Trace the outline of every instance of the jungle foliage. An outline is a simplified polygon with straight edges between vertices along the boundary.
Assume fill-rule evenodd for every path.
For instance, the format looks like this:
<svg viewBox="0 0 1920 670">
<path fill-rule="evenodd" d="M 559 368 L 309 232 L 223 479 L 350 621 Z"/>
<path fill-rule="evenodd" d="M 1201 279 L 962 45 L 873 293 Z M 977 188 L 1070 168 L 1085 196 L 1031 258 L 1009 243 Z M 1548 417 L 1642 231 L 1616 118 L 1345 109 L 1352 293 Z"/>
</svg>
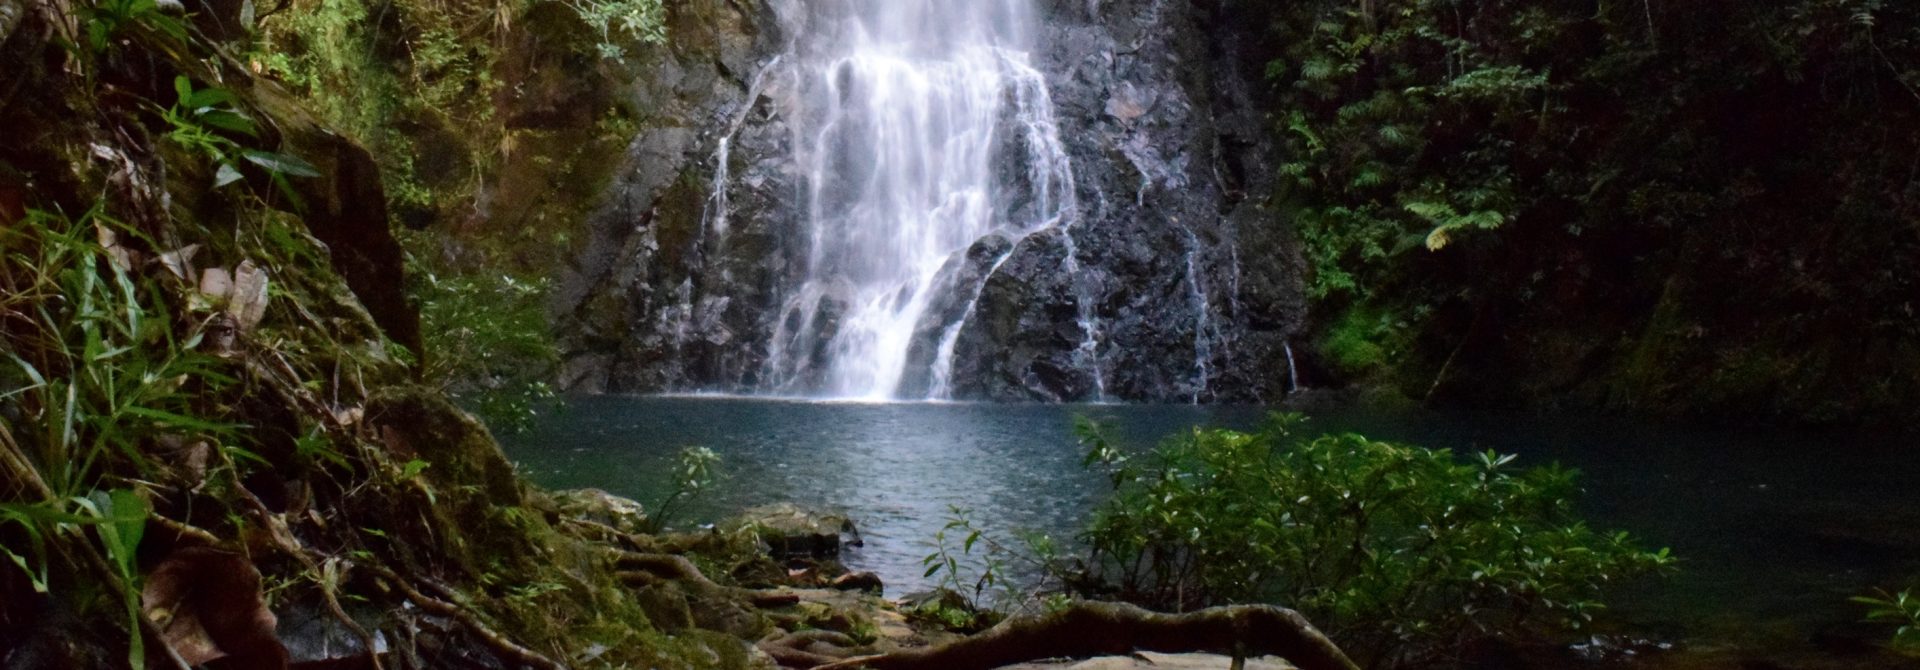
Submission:
<svg viewBox="0 0 1920 670">
<path fill-rule="evenodd" d="M 1920 653 L 1920 600 L 1911 589 L 1896 592 L 1882 590 L 1870 595 L 1855 596 L 1849 601 L 1865 607 L 1865 621 L 1893 626 L 1894 631 L 1888 642 L 1889 647 L 1909 654 Z"/>
<path fill-rule="evenodd" d="M 426 377 L 502 431 L 516 431 L 552 402 L 558 356 L 546 310 L 549 273 L 569 246 L 569 233 L 593 201 L 589 195 L 554 191 L 553 184 L 502 175 L 545 175 L 552 181 L 593 188 L 593 146 L 622 146 L 631 133 L 622 110 L 603 101 L 556 100 L 571 94 L 543 89 L 559 78 L 597 72 L 621 61 L 634 49 L 664 43 L 667 12 L 659 0 L 558 0 L 459 2 L 369 2 L 362 0 L 291 0 L 261 15 L 245 42 L 250 67 L 288 85 L 315 114 L 368 148 L 379 164 L 390 207 L 411 230 L 401 238 L 408 251 L 409 293 L 421 307 Z M 556 128 L 532 111 L 557 106 L 594 107 L 584 132 Z M 550 209 L 559 209 L 567 225 L 552 225 Z"/>
<path fill-rule="evenodd" d="M 1265 53 L 1276 129 L 1289 161 L 1280 168 L 1310 269 L 1309 291 L 1322 307 L 1319 338 L 1340 377 L 1386 376 L 1410 395 L 1532 400 L 1574 393 L 1596 403 L 1665 412 L 1779 415 L 1802 420 L 1846 420 L 1888 412 L 1919 396 L 1912 381 L 1887 372 L 1919 359 L 1920 320 L 1914 317 L 1920 250 L 1920 111 L 1920 5 L 1882 0 L 1631 2 L 1476 0 L 1313 1 L 1237 4 L 1240 19 L 1271 27 Z"/>
<path fill-rule="evenodd" d="M 423 365 L 423 375 L 487 420 L 490 427 L 499 432 L 513 433 L 525 430 L 533 419 L 556 404 L 556 393 L 548 382 L 560 360 L 549 325 L 546 302 L 548 283 L 543 277 L 520 277 L 503 269 L 461 271 L 424 262 L 416 250 L 410 269 L 411 292 L 419 301 L 423 326 L 423 346 L 428 354 Z M 415 240 L 428 234 L 415 234 Z"/>
<path fill-rule="evenodd" d="M 1519 642 L 1581 628 L 1603 607 L 1606 587 L 1671 570 L 1675 561 L 1665 550 L 1645 551 L 1624 533 L 1607 533 L 1588 527 L 1575 516 L 1576 472 L 1556 466 L 1516 467 L 1514 456 L 1489 452 L 1461 458 L 1447 451 L 1378 441 L 1354 434 L 1303 437 L 1299 415 L 1276 415 L 1256 433 L 1196 429 L 1144 454 L 1132 455 L 1089 428 L 1087 464 L 1108 474 L 1114 495 L 1098 509 L 1082 539 L 1089 554 L 1071 563 L 1051 562 L 1072 592 L 1081 596 L 1122 600 L 1175 613 L 1223 604 L 1274 603 L 1300 610 L 1366 665 L 1427 667 L 1455 662 L 1476 643 L 1493 638 Z"/>
<path fill-rule="evenodd" d="M 10 664 L 53 667 L 287 667 L 290 656 L 271 613 L 313 613 L 364 650 L 385 639 L 388 667 L 439 667 L 439 653 L 535 667 L 573 665 L 700 666 L 744 662 L 705 647 L 697 634 L 665 637 L 603 560 L 607 547 L 561 534 L 543 496 L 525 490 L 485 427 L 418 382 L 396 330 L 371 304 L 401 292 L 399 244 L 393 240 L 375 167 L 363 150 L 321 125 L 234 53 L 216 28 L 237 25 L 235 15 L 170 16 L 146 0 L 1 5 L 0 59 L 10 65 L 0 98 L 0 234 L 0 558 L 0 647 Z"/>
</svg>

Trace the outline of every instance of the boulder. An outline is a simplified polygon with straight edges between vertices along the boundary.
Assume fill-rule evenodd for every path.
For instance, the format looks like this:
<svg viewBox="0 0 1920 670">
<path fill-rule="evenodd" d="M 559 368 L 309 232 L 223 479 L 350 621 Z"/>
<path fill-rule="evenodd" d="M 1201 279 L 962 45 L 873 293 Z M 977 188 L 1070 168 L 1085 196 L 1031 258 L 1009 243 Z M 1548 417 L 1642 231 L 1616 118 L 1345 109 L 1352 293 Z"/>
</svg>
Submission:
<svg viewBox="0 0 1920 670">
<path fill-rule="evenodd" d="M 751 528 L 768 547 L 773 557 L 781 559 L 827 559 L 837 557 L 843 546 L 859 546 L 863 544 L 855 525 L 847 516 L 803 508 L 789 502 L 747 509 L 735 523 L 740 527 Z"/>
<path fill-rule="evenodd" d="M 884 592 L 884 583 L 878 575 L 872 572 L 858 572 L 845 574 L 833 579 L 830 585 L 833 589 L 845 591 L 859 591 L 878 595 Z"/>
<path fill-rule="evenodd" d="M 561 517 L 583 520 L 606 526 L 630 535 L 644 534 L 651 530 L 649 518 L 641 504 L 632 500 L 613 495 L 601 489 L 575 489 L 555 492 L 551 495 Z"/>
</svg>

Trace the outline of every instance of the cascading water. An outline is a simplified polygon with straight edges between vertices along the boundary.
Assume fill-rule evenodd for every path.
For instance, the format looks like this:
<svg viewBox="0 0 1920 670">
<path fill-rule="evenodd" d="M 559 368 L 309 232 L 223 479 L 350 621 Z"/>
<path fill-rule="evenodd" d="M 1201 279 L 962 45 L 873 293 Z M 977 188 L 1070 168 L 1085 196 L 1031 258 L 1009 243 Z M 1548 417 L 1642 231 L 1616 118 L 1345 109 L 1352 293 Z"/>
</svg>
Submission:
<svg viewBox="0 0 1920 670">
<path fill-rule="evenodd" d="M 1280 390 L 1283 344 L 1300 326 L 1296 238 L 1273 210 L 1279 147 L 1269 142 L 1255 74 L 1209 47 L 1209 4 L 1167 0 L 1092 3 L 1032 0 L 770 0 L 720 3 L 675 19 L 682 37 L 634 81 L 634 90 L 662 103 L 634 138 L 556 288 L 566 387 L 576 390 L 901 400 L 1236 402 L 1261 400 Z"/>
<path fill-rule="evenodd" d="M 1057 229 L 1063 236 L 1076 214 L 1072 170 L 1061 140 L 1047 83 L 1029 61 L 1035 16 L 1030 0 L 794 0 L 780 8 L 799 39 L 785 62 L 797 93 L 793 159 L 806 180 L 805 266 L 785 289 L 760 379 L 761 392 L 890 399 L 898 394 L 918 333 L 939 333 L 930 367 L 931 397 L 947 396 L 956 341 L 988 281 L 1011 250 L 967 285 L 942 267 L 962 262 L 969 247 L 995 233 L 1018 244 L 1036 233 Z M 1089 300 L 1082 289 L 1080 322 L 1087 339 L 1076 359 L 1099 380 L 1097 330 Z M 942 296 L 962 296 L 967 307 L 956 317 L 929 310 Z"/>
</svg>

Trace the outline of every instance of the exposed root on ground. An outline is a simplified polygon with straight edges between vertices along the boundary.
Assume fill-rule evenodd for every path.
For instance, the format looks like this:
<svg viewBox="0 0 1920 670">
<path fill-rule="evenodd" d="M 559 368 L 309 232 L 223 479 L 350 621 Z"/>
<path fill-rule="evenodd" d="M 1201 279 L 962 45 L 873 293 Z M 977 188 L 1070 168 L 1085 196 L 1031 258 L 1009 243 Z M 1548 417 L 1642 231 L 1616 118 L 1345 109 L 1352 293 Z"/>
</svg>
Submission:
<svg viewBox="0 0 1920 670">
<path fill-rule="evenodd" d="M 502 659 L 541 670 L 565 670 L 565 666 L 539 653 L 517 644 L 483 623 L 468 610 L 455 604 L 428 596 L 413 587 L 411 581 L 402 577 L 390 569 L 376 565 L 362 566 L 380 577 L 414 604 L 429 614 L 448 617 L 459 623 L 483 642 Z"/>
<path fill-rule="evenodd" d="M 785 667 L 811 668 L 828 665 L 844 660 L 855 653 L 862 645 L 846 634 L 827 630 L 803 630 L 791 632 L 784 632 L 761 641 L 755 646 Z"/>
<path fill-rule="evenodd" d="M 662 581 L 676 582 L 696 595 L 742 600 L 760 608 L 776 608 L 796 604 L 801 599 L 795 594 L 776 591 L 765 591 L 724 586 L 709 579 L 689 560 L 683 556 L 668 554 L 647 554 L 624 552 L 619 556 L 616 566 L 621 581 L 633 586 L 647 586 Z"/>
<path fill-rule="evenodd" d="M 943 645 L 806 666 L 816 670 L 926 670 L 985 670 L 1040 659 L 1122 655 L 1140 651 L 1175 653 L 1207 652 L 1229 655 L 1237 659 L 1262 655 L 1280 656 L 1304 670 L 1357 670 L 1358 666 L 1302 616 L 1290 609 L 1261 605 L 1218 607 L 1180 615 L 1154 613 L 1131 605 L 1082 601 L 1062 611 L 1039 617 L 1012 620 L 978 635 Z"/>
</svg>

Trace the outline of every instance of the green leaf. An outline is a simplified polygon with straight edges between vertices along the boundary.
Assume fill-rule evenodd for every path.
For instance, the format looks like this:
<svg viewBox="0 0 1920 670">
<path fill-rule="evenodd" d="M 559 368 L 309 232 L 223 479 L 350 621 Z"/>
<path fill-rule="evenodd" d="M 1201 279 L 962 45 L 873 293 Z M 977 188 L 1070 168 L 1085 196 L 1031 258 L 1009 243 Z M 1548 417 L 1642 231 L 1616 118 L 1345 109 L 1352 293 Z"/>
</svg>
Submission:
<svg viewBox="0 0 1920 670">
<path fill-rule="evenodd" d="M 236 429 L 236 425 L 218 423 L 163 410 L 139 406 L 124 408 L 127 414 L 152 420 L 171 428 L 216 433 L 226 433 Z"/>
<path fill-rule="evenodd" d="M 419 459 L 413 459 L 404 465 L 402 475 L 402 479 L 411 479 L 419 475 L 430 466 L 429 462 Z"/>
<path fill-rule="evenodd" d="M 220 188 L 241 180 L 243 176 L 234 166 L 229 163 L 221 163 L 216 172 L 214 184 L 214 188 Z"/>
<path fill-rule="evenodd" d="M 36 593 L 44 594 L 48 593 L 48 575 L 43 571 L 34 569 L 29 563 L 28 559 L 6 547 L 0 545 L 0 553 L 4 553 L 6 557 L 18 566 L 21 570 L 27 574 L 32 587 Z"/>
<path fill-rule="evenodd" d="M 245 150 L 241 153 L 245 159 L 278 174 L 312 178 L 321 176 L 317 168 L 301 158 L 288 154 L 255 150 Z"/>
<path fill-rule="evenodd" d="M 125 554 L 126 564 L 130 567 L 133 562 L 133 554 L 142 540 L 147 520 L 151 512 L 151 506 L 147 499 L 128 489 L 114 489 L 108 496 L 112 504 L 111 519 Z"/>
<path fill-rule="evenodd" d="M 235 103 L 236 97 L 231 92 L 225 89 L 216 87 L 211 87 L 187 93 L 182 93 L 180 100 L 182 107 L 195 110 L 203 110 L 219 105 Z M 176 91 L 181 91 L 181 85 L 180 81 L 183 77 L 176 80 Z"/>
<path fill-rule="evenodd" d="M 236 112 L 221 110 L 210 110 L 199 113 L 195 118 L 201 123 L 208 126 L 257 138 L 257 132 L 254 122 L 248 117 Z"/>
<path fill-rule="evenodd" d="M 264 466 L 270 466 L 271 464 L 261 456 L 249 450 L 243 448 L 232 446 L 223 446 L 222 449 L 230 457 Z"/>
</svg>

